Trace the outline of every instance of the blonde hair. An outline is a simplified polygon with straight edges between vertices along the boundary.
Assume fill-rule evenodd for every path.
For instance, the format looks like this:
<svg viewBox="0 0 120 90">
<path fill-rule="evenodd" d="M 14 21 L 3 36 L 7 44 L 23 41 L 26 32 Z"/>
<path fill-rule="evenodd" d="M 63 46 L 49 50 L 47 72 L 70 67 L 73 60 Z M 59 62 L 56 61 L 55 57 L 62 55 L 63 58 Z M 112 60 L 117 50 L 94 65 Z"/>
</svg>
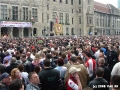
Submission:
<svg viewBox="0 0 120 90">
<path fill-rule="evenodd" d="M 34 62 L 41 60 L 40 59 L 40 55 L 41 54 L 37 53 L 36 52 Z"/>
<path fill-rule="evenodd" d="M 16 79 L 16 78 L 15 74 L 17 70 L 20 70 L 18 68 L 14 68 L 13 70 L 12 68 L 11 75 L 12 80 Z"/>
</svg>

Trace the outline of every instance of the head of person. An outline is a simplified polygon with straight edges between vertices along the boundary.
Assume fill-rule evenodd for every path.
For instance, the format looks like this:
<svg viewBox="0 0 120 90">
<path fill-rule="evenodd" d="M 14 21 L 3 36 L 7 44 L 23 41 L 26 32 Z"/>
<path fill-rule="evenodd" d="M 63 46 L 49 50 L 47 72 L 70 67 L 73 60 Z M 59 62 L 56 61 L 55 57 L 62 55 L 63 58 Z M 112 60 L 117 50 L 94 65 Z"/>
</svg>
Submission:
<svg viewBox="0 0 120 90">
<path fill-rule="evenodd" d="M 25 62 L 26 60 L 26 55 L 24 54 L 22 54 L 21 57 L 22 62 Z"/>
<path fill-rule="evenodd" d="M 46 55 L 46 59 L 51 59 L 52 55 L 51 57 L 51 54 L 47 53 Z"/>
<path fill-rule="evenodd" d="M 14 57 L 12 57 L 10 63 L 11 64 L 16 63 L 16 58 Z"/>
<path fill-rule="evenodd" d="M 63 58 L 58 58 L 57 64 L 59 65 L 57 66 L 63 66 L 64 64 L 64 62 Z"/>
<path fill-rule="evenodd" d="M 52 66 L 51 65 L 50 60 L 49 59 L 45 59 L 43 62 L 44 68 Z"/>
<path fill-rule="evenodd" d="M 12 80 L 17 79 L 22 79 L 22 77 L 19 69 L 18 68 L 14 68 L 13 70 L 12 68 L 11 75 Z"/>
<path fill-rule="evenodd" d="M 113 85 L 113 89 L 111 90 L 120 90 L 120 75 L 113 75 L 111 78 L 111 85 Z"/>
<path fill-rule="evenodd" d="M 30 82 L 35 85 L 38 85 L 40 82 L 38 75 L 34 72 L 30 72 L 32 73 L 29 73 L 28 77 Z"/>
<path fill-rule="evenodd" d="M 104 58 L 104 52 L 100 52 L 98 56 L 100 58 Z"/>
<path fill-rule="evenodd" d="M 81 68 L 72 67 L 69 69 L 69 73 L 73 78 L 75 73 L 76 74 L 81 71 Z"/>
<path fill-rule="evenodd" d="M 91 58 L 91 54 L 88 52 L 85 53 L 85 58 L 87 59 Z"/>
<path fill-rule="evenodd" d="M 27 54 L 27 57 L 29 57 L 31 56 L 31 52 L 27 52 L 26 56 Z"/>
<path fill-rule="evenodd" d="M 75 57 L 77 58 L 77 62 L 81 63 L 79 64 L 84 64 L 84 62 L 80 56 Z"/>
<path fill-rule="evenodd" d="M 105 62 L 105 59 L 103 58 L 99 58 L 98 61 L 98 66 L 104 66 Z"/>
<path fill-rule="evenodd" d="M 34 68 L 34 73 L 35 71 L 38 75 L 41 70 L 40 66 L 38 65 L 37 64 Z"/>
<path fill-rule="evenodd" d="M 40 53 L 40 58 L 45 58 L 45 53 L 41 52 L 43 53 Z"/>
<path fill-rule="evenodd" d="M 77 62 L 77 58 L 74 56 L 70 58 L 70 64 L 78 63 Z"/>
<path fill-rule="evenodd" d="M 102 67 L 98 67 L 95 72 L 97 78 L 98 77 L 103 77 L 104 73 L 104 69 Z"/>
<path fill-rule="evenodd" d="M 9 89 L 12 90 L 24 90 L 24 85 L 23 81 L 19 79 L 17 79 L 13 80 L 10 84 Z"/>
<path fill-rule="evenodd" d="M 24 71 L 24 65 L 23 64 L 19 64 L 17 67 L 21 73 L 22 72 Z"/>
<path fill-rule="evenodd" d="M 11 78 L 9 74 L 5 72 L 0 76 L 0 81 L 9 86 L 11 82 Z"/>
</svg>

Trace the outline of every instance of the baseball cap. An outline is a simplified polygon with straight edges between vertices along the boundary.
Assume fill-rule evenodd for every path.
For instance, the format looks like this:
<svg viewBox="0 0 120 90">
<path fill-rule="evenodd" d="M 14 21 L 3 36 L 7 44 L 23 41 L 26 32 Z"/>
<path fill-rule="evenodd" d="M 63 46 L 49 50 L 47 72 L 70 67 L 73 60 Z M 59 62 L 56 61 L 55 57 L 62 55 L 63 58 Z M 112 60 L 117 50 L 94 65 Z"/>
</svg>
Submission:
<svg viewBox="0 0 120 90">
<path fill-rule="evenodd" d="M 82 69 L 80 68 L 77 69 L 76 67 L 72 67 L 69 69 L 69 73 L 72 74 L 73 74 L 80 71 Z"/>
<path fill-rule="evenodd" d="M 6 72 L 4 73 L 0 76 L 0 81 L 4 80 L 2 79 L 9 77 L 7 76 L 11 76 Z"/>
</svg>

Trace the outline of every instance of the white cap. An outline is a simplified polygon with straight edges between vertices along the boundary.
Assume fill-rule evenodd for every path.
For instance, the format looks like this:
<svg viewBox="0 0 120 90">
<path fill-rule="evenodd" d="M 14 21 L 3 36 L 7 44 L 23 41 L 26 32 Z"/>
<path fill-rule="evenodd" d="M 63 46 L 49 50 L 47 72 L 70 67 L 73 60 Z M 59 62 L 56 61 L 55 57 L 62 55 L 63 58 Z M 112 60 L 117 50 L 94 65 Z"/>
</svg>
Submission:
<svg viewBox="0 0 120 90">
<path fill-rule="evenodd" d="M 80 68 L 77 69 L 76 67 L 72 67 L 69 69 L 69 73 L 73 74 L 80 71 L 82 69 Z"/>
</svg>

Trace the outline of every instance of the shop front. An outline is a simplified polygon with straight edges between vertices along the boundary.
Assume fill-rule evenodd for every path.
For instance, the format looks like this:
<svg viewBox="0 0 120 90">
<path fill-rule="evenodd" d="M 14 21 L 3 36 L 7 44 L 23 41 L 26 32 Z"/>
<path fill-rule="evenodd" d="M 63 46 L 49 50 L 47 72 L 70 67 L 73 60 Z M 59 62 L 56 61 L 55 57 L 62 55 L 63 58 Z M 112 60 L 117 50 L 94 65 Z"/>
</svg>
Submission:
<svg viewBox="0 0 120 90">
<path fill-rule="evenodd" d="M 2 37 L 6 35 L 6 36 L 14 38 L 12 37 L 31 37 L 33 34 L 32 23 L 30 22 L 20 22 L 6 21 L 1 21 L 0 24 L 0 33 L 1 35 L 0 36 Z"/>
</svg>

